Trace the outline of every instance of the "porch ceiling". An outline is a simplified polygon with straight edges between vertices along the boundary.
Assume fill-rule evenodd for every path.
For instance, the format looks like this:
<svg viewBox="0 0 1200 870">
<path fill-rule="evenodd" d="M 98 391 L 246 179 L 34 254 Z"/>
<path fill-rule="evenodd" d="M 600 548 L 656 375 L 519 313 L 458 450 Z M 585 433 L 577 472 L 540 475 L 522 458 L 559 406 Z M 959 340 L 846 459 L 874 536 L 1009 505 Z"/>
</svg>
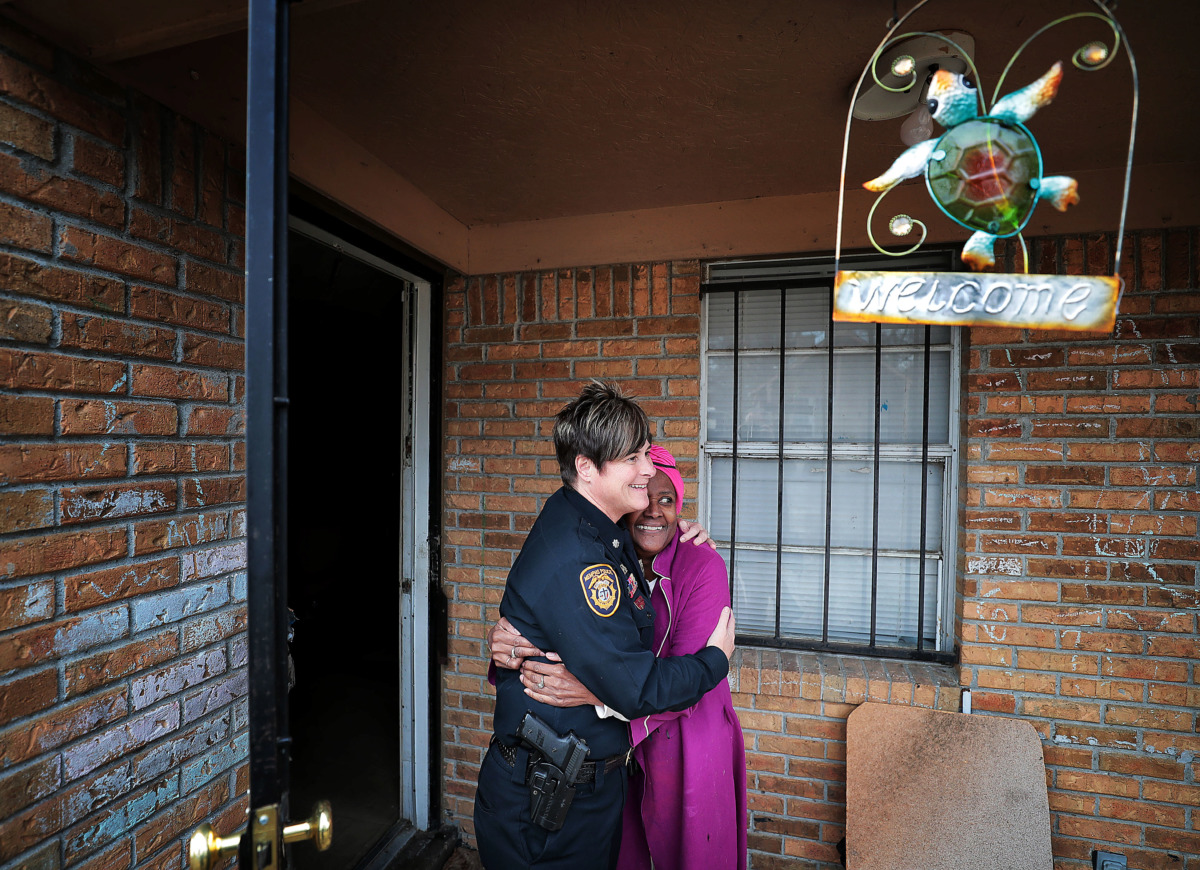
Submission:
<svg viewBox="0 0 1200 870">
<path fill-rule="evenodd" d="M 408 182 L 464 227 L 825 193 L 837 190 L 842 137 L 850 91 L 894 9 L 890 0 L 816 3 L 797 0 L 521 0 L 513 4 L 460 0 L 306 0 L 293 6 L 293 97 Z M 0 0 L 0 11 L 65 45 L 175 109 L 239 141 L 243 136 L 245 93 L 245 0 Z M 1136 163 L 1194 165 L 1200 121 L 1196 95 L 1200 4 L 1190 0 L 1129 0 L 1116 11 L 1137 54 L 1143 89 Z M 1102 74 L 1070 73 L 1055 104 L 1032 123 L 1052 173 L 1088 173 L 1123 165 L 1130 100 L 1128 65 L 1124 56 Z M 957 29 L 973 34 L 982 81 L 990 90 L 1011 53 L 1039 26 L 1056 15 L 1096 8 L 1085 0 L 1011 0 L 997 17 L 997 3 L 934 0 L 909 22 L 917 29 Z M 1012 87 L 1023 85 L 1087 40 L 1105 36 L 1102 24 L 1068 24 L 1033 42 L 1008 79 Z M 900 151 L 898 120 L 855 125 L 850 186 L 883 170 Z"/>
</svg>

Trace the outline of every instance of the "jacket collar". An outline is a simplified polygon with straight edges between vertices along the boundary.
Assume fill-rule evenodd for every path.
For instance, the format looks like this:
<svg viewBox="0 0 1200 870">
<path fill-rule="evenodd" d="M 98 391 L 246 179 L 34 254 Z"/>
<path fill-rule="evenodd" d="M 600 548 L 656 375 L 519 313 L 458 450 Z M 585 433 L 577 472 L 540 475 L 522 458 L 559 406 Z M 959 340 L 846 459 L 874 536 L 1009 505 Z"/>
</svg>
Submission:
<svg viewBox="0 0 1200 870">
<path fill-rule="evenodd" d="M 667 546 L 652 559 L 652 566 L 655 572 L 661 577 L 669 579 L 673 569 L 673 564 L 679 545 L 680 533 L 678 527 L 674 536 Z"/>
</svg>

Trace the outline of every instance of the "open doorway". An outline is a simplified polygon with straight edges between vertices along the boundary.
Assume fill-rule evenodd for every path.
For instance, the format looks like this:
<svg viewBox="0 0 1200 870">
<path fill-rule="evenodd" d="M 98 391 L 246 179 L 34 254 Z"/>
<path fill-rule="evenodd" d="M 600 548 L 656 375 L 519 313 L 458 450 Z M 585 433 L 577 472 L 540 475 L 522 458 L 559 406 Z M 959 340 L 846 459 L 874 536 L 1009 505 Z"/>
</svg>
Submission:
<svg viewBox="0 0 1200 870">
<path fill-rule="evenodd" d="M 406 673 L 405 639 L 406 577 L 411 577 L 412 541 L 411 459 L 412 307 L 415 286 L 396 269 L 354 254 L 353 250 L 319 232 L 293 232 L 289 233 L 288 390 L 289 396 L 288 603 L 296 618 L 291 646 L 296 681 L 289 694 L 292 745 L 291 802 L 293 817 L 303 818 L 318 798 L 332 802 L 335 834 L 329 851 L 304 853 L 305 868 L 368 868 L 403 842 L 417 820 L 405 797 L 413 794 L 411 766 L 405 764 Z"/>
</svg>

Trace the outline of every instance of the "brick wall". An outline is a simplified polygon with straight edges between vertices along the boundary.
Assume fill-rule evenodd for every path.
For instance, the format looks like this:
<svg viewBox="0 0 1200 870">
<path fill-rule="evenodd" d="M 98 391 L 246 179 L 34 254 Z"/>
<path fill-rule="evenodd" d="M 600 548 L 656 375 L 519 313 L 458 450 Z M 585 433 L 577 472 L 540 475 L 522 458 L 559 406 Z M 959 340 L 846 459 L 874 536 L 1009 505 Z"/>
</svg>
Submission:
<svg viewBox="0 0 1200 870">
<path fill-rule="evenodd" d="M 107 80 L 41 41 L 0 22 L 0 337 L 0 654 L 0 867 L 179 867 L 190 828 L 208 818 L 226 832 L 244 817 L 246 714 L 243 432 L 242 169 L 238 152 L 181 118 Z"/>
<path fill-rule="evenodd" d="M 1196 292 L 1196 231 L 1133 233 L 1126 244 L 1122 314 L 1114 336 L 978 329 L 969 336 L 959 603 L 962 662 L 958 668 L 744 648 L 736 653 L 731 683 L 748 744 L 751 868 L 838 868 L 836 844 L 844 834 L 845 718 L 863 699 L 957 711 L 963 687 L 971 690 L 976 712 L 1029 719 L 1044 739 L 1057 867 L 1083 870 L 1097 846 L 1125 852 L 1136 868 L 1198 868 L 1196 759 L 1197 655 L 1197 396 L 1200 389 L 1200 297 Z M 445 344 L 445 586 L 451 622 L 443 727 L 446 817 L 468 831 L 476 773 L 489 736 L 492 703 L 481 642 L 503 592 L 505 573 L 545 497 L 559 485 L 549 434 L 552 416 L 591 377 L 613 378 L 639 398 L 658 428 L 656 436 L 681 457 L 690 500 L 695 494 L 699 425 L 699 263 L 675 262 L 465 278 L 448 287 Z M 1111 238 L 1040 239 L 1032 248 L 1037 271 L 1111 273 Z"/>
<path fill-rule="evenodd" d="M 1122 274 L 1126 284 L 1114 335 L 975 329 L 971 333 L 962 579 L 962 683 L 972 689 L 975 709 L 1030 720 L 1044 739 L 1056 854 L 1062 867 L 1090 867 L 1090 851 L 1103 843 L 1128 855 L 1131 868 L 1200 868 L 1200 783 L 1197 778 L 1200 643 L 1197 628 L 1200 494 L 1195 473 L 1200 455 L 1200 321 L 1195 230 L 1138 233 L 1126 242 Z M 1044 240 L 1031 251 L 1042 270 L 1111 275 L 1112 238 L 1097 237 Z"/>
</svg>

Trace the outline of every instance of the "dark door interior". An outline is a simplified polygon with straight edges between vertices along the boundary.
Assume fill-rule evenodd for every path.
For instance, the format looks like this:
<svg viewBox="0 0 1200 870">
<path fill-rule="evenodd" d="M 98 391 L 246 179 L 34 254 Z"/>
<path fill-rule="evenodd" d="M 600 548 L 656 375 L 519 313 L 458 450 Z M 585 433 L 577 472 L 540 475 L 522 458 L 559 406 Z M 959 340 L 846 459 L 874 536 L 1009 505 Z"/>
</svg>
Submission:
<svg viewBox="0 0 1200 870">
<path fill-rule="evenodd" d="M 305 851 L 293 857 L 303 868 L 351 868 L 361 864 L 400 824 L 400 636 L 401 422 L 403 281 L 325 245 L 292 231 L 289 235 L 289 549 L 289 605 L 296 617 L 291 645 L 296 680 L 289 694 L 292 744 L 291 815 L 301 818 L 320 797 L 332 802 L 335 836 L 328 852 Z"/>
</svg>

